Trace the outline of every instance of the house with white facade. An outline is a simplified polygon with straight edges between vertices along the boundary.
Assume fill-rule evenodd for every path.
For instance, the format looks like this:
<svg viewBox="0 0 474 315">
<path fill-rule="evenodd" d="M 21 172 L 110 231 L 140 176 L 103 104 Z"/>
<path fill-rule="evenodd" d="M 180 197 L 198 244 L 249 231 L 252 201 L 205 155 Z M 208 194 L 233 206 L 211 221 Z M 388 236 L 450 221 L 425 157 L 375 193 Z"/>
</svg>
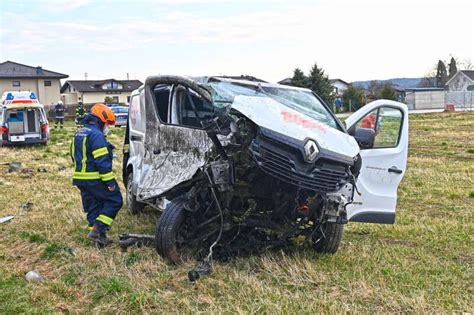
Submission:
<svg viewBox="0 0 474 315">
<path fill-rule="evenodd" d="M 474 70 L 459 70 L 455 75 L 446 82 L 445 87 L 450 91 L 464 92 L 469 91 L 474 91 Z"/>
<path fill-rule="evenodd" d="M 95 103 L 112 103 L 124 105 L 128 105 L 129 104 L 131 92 L 141 86 L 142 82 L 138 80 L 124 80 L 109 79 L 105 80 L 69 80 L 65 82 L 61 88 L 61 92 L 65 105 L 73 105 L 82 102 L 86 105 L 91 105 Z"/>
<path fill-rule="evenodd" d="M 474 70 L 459 70 L 456 74 L 447 81 L 445 85 L 445 101 L 446 105 L 451 105 L 460 110 L 474 110 Z"/>
<path fill-rule="evenodd" d="M 330 82 L 333 88 L 333 93 L 335 96 L 336 97 L 342 97 L 342 96 L 347 89 L 349 88 L 350 84 L 345 81 L 341 79 L 331 79 Z"/>
</svg>

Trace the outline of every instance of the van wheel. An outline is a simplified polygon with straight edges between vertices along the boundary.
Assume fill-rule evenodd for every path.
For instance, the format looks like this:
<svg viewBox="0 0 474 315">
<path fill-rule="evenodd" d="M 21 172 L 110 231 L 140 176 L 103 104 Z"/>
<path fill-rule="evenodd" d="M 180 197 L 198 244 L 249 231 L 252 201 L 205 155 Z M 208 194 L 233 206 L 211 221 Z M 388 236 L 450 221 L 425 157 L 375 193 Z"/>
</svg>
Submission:
<svg viewBox="0 0 474 315">
<path fill-rule="evenodd" d="M 340 245 L 343 233 L 343 229 L 344 225 L 342 224 L 338 224 L 330 222 L 327 222 L 322 225 L 320 232 L 313 236 L 313 245 L 316 252 L 328 254 L 332 254 L 336 253 Z"/>
<path fill-rule="evenodd" d="M 183 243 L 185 242 L 186 238 L 183 234 L 183 228 L 186 220 L 189 216 L 189 212 L 184 209 L 184 205 L 187 199 L 177 197 L 179 198 L 174 199 L 167 205 L 158 222 L 155 233 L 155 239 L 156 249 L 159 254 L 173 263 L 179 264 L 186 260 L 184 253 Z"/>
<path fill-rule="evenodd" d="M 129 213 L 133 215 L 138 214 L 142 212 L 145 206 L 145 204 L 137 201 L 135 195 L 134 195 L 132 190 L 133 174 L 134 173 L 130 172 L 127 177 L 127 187 L 126 192 L 127 208 Z"/>
</svg>

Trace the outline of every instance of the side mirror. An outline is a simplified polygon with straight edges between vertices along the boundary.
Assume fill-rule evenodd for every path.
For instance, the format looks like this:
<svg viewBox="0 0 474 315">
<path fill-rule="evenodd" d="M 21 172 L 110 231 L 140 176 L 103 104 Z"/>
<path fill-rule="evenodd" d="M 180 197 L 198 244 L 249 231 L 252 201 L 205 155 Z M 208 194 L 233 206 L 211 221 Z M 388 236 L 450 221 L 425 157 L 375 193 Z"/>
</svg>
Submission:
<svg viewBox="0 0 474 315">
<path fill-rule="evenodd" d="M 361 149 L 369 149 L 373 147 L 375 138 L 375 132 L 373 129 L 369 128 L 359 128 L 355 129 L 354 137 Z"/>
</svg>

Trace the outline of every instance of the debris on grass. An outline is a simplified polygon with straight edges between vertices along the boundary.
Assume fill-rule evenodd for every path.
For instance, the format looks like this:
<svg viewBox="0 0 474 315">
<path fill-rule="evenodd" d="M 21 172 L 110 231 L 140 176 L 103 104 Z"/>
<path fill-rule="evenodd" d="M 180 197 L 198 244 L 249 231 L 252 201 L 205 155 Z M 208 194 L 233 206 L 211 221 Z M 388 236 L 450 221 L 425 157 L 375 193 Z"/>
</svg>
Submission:
<svg viewBox="0 0 474 315">
<path fill-rule="evenodd" d="M 21 162 L 8 162 L 10 163 L 5 163 L 2 165 L 8 165 L 8 171 L 9 173 L 14 172 L 15 172 L 21 169 Z"/>
<path fill-rule="evenodd" d="M 193 269 L 188 272 L 188 277 L 189 281 L 194 282 L 203 276 L 212 273 L 213 270 L 211 262 L 205 261 L 197 266 Z"/>
<path fill-rule="evenodd" d="M 36 271 L 28 271 L 30 272 L 26 273 L 25 278 L 28 282 L 41 282 L 45 279 Z"/>
<path fill-rule="evenodd" d="M 22 169 L 21 169 L 20 173 L 23 175 L 27 175 L 25 176 L 27 177 L 31 177 L 33 174 L 33 170 L 29 168 L 24 168 Z M 24 176 L 22 176 L 24 177 L 26 177 Z"/>
<path fill-rule="evenodd" d="M 155 246 L 155 238 L 153 235 L 137 234 L 121 234 L 119 237 L 119 244 L 122 250 L 123 251 L 127 251 L 127 248 L 131 246 L 136 245 L 137 247 L 148 246 Z"/>
<path fill-rule="evenodd" d="M 4 216 L 6 217 L 1 217 L 0 220 L 0 224 L 7 222 L 13 219 L 15 217 L 13 216 Z"/>
<path fill-rule="evenodd" d="M 27 202 L 20 205 L 20 207 L 21 209 L 28 210 L 32 208 L 33 204 L 32 202 Z"/>
</svg>

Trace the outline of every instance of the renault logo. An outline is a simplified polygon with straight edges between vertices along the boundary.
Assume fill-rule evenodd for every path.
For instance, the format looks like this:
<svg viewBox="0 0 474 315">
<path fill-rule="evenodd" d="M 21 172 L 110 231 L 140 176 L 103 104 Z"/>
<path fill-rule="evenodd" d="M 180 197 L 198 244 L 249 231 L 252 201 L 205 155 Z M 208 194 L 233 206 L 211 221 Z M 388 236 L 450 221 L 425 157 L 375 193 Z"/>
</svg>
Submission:
<svg viewBox="0 0 474 315">
<path fill-rule="evenodd" d="M 319 152 L 319 150 L 316 143 L 312 140 L 308 140 L 304 146 L 304 156 L 306 160 L 306 161 L 310 162 L 314 161 Z"/>
</svg>

